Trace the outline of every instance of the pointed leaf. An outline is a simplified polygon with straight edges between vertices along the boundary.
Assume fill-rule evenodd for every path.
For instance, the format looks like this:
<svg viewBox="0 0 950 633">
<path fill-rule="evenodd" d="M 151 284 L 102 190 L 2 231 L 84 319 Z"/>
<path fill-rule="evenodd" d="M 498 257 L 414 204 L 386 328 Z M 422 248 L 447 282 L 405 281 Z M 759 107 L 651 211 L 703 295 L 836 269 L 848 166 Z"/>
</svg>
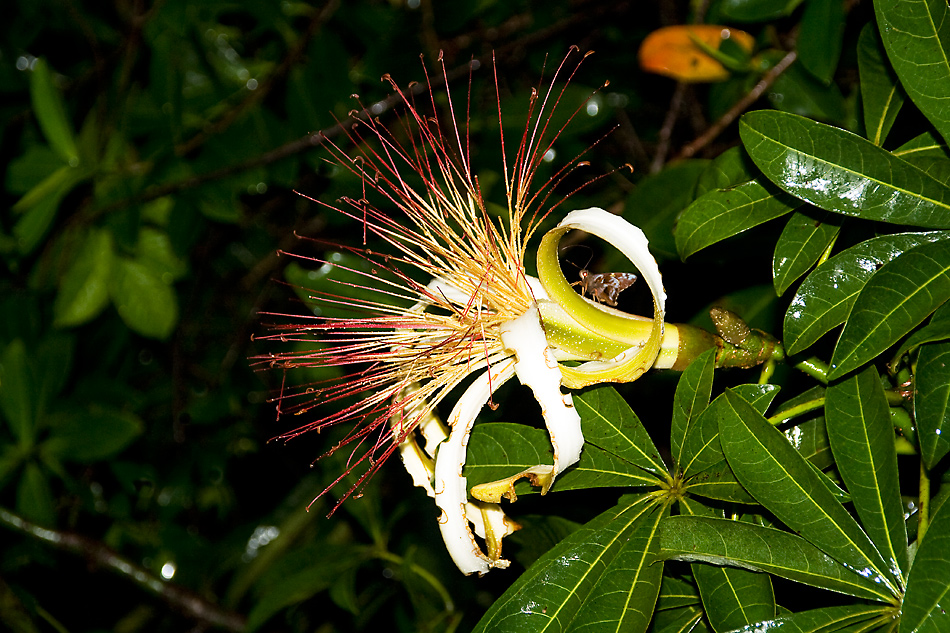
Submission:
<svg viewBox="0 0 950 633">
<path fill-rule="evenodd" d="M 622 397 L 612 387 L 604 386 L 583 392 L 574 398 L 574 404 L 581 419 L 586 442 L 598 447 L 650 473 L 659 479 L 665 479 L 667 475 L 667 468 L 649 435 L 640 420 Z"/>
<path fill-rule="evenodd" d="M 792 114 L 765 110 L 747 113 L 740 119 L 740 133 L 745 147 L 755 163 L 772 182 L 793 195 L 822 209 L 864 219 L 932 228 L 950 228 L 950 188 L 916 167 L 853 133 Z"/>
<path fill-rule="evenodd" d="M 622 630 L 645 631 L 650 623 L 661 585 L 663 566 L 657 559 L 659 547 L 659 525 L 661 520 L 668 515 L 669 506 L 658 507 L 654 506 L 639 520 L 615 558 L 608 565 L 594 586 L 588 599 L 582 603 L 568 630 L 573 632 L 584 631 L 610 633 Z"/>
<path fill-rule="evenodd" d="M 891 63 L 908 95 L 945 139 L 950 139 L 950 107 L 948 103 L 950 80 L 950 9 L 944 0 L 879 0 L 874 3 L 875 12 L 882 39 Z"/>
<path fill-rule="evenodd" d="M 872 580 L 838 563 L 814 545 L 799 536 L 777 529 L 721 518 L 689 516 L 682 515 L 664 520 L 661 530 L 661 557 L 689 561 L 700 561 L 717 565 L 729 565 L 768 573 L 801 583 L 861 598 L 880 600 L 882 596 L 881 588 Z"/>
<path fill-rule="evenodd" d="M 950 303 L 943 303 L 934 313 L 928 325 L 917 330 L 898 347 L 890 363 L 891 367 L 897 367 L 901 357 L 915 350 L 920 346 L 926 343 L 938 342 L 950 339 Z"/>
<path fill-rule="evenodd" d="M 800 202 L 779 191 L 765 187 L 755 180 L 731 188 L 712 191 L 700 197 L 682 212 L 675 227 L 676 246 L 682 260 L 706 247 L 788 213 L 800 206 Z"/>
<path fill-rule="evenodd" d="M 687 606 L 695 605 L 699 603 L 700 599 L 695 586 L 688 582 L 668 575 L 664 575 L 656 605 L 656 610 L 677 609 Z"/>
<path fill-rule="evenodd" d="M 914 411 L 917 428 L 917 435 L 923 464 L 930 470 L 950 451 L 950 341 L 932 344 L 923 345 L 918 356 L 915 375 Z"/>
<path fill-rule="evenodd" d="M 703 633 L 708 630 L 702 621 L 703 611 L 694 605 L 671 610 L 660 611 L 656 613 L 649 629 L 649 633 Z"/>
<path fill-rule="evenodd" d="M 109 302 L 109 282 L 112 270 L 113 252 L 112 236 L 110 232 L 102 229 L 93 229 L 87 234 L 77 255 L 62 280 L 54 305 L 54 324 L 58 327 L 68 327 L 82 324 L 96 317 Z"/>
<path fill-rule="evenodd" d="M 920 544 L 908 577 L 906 593 L 902 608 L 902 616 L 899 630 L 903 633 L 938 633 L 950 630 L 950 616 L 947 612 L 947 606 L 950 601 L 950 504 L 944 503 L 931 518 L 931 522 L 923 540 Z"/>
<path fill-rule="evenodd" d="M 941 182 L 950 181 L 950 153 L 946 144 L 939 140 L 931 132 L 925 132 L 902 145 L 891 153 L 916 166 Z"/>
<path fill-rule="evenodd" d="M 808 0 L 800 24 L 800 32 L 797 44 L 800 62 L 810 73 L 825 84 L 829 84 L 833 77 L 840 57 L 845 23 L 845 4 L 839 0 Z"/>
<path fill-rule="evenodd" d="M 722 443 L 727 460 L 740 481 L 758 501 L 793 530 L 841 563 L 880 583 L 879 598 L 888 601 L 887 588 L 896 596 L 899 592 L 886 574 L 888 567 L 865 534 L 847 511 L 825 486 L 814 469 L 791 445 L 780 431 L 771 426 L 766 419 L 743 400 L 727 390 L 725 397 L 728 407 L 724 407 L 720 427 Z"/>
<path fill-rule="evenodd" d="M 55 526 L 56 513 L 55 509 L 56 505 L 52 490 L 50 486 L 48 476 L 35 461 L 28 461 L 23 469 L 17 489 L 16 509 L 27 519 L 35 522 L 41 526 L 50 527 Z"/>
<path fill-rule="evenodd" d="M 701 594 L 705 613 L 714 631 L 718 633 L 732 630 L 756 622 L 773 619 L 775 612 L 775 600 L 771 582 L 768 575 L 747 570 L 709 565 L 698 563 L 692 566 L 693 574 Z"/>
<path fill-rule="evenodd" d="M 37 59 L 33 66 L 30 81 L 30 88 L 33 111 L 43 133 L 50 145 L 61 157 L 75 166 L 78 162 L 78 151 L 72 128 L 67 118 L 61 95 L 53 83 L 53 75 L 44 59 Z"/>
<path fill-rule="evenodd" d="M 858 367 L 879 355 L 918 325 L 950 296 L 950 241 L 921 244 L 884 265 L 866 284 L 857 298 L 833 354 L 828 377 L 833 380 Z"/>
<path fill-rule="evenodd" d="M 736 146 L 725 151 L 710 162 L 700 175 L 695 186 L 694 197 L 698 198 L 711 191 L 730 188 L 753 180 L 757 171 L 749 156 L 741 146 Z"/>
<path fill-rule="evenodd" d="M 27 360 L 26 347 L 21 339 L 16 339 L 9 343 L 0 358 L 0 409 L 13 436 L 21 446 L 32 446 L 35 436 L 37 396 L 32 370 Z"/>
<path fill-rule="evenodd" d="M 643 496 L 628 495 L 621 498 L 617 505 L 603 513 L 569 536 L 533 564 L 492 606 L 477 625 L 475 631 L 479 633 L 517 630 L 523 633 L 538 631 L 553 633 L 567 631 L 581 606 L 591 595 L 594 587 L 625 547 L 627 542 L 641 525 L 655 525 L 655 507 Z M 624 614 L 617 612 L 598 614 L 602 619 L 615 618 Z M 646 612 L 647 620 L 654 607 L 652 602 Z M 637 569 L 632 571 L 632 580 L 636 580 Z M 642 537 L 637 539 L 637 545 L 644 545 Z M 660 582 L 657 576 L 655 585 L 658 592 Z M 611 568 L 612 576 L 617 568 Z"/>
<path fill-rule="evenodd" d="M 679 471 L 681 467 L 682 447 L 688 430 L 709 403 L 713 380 L 716 350 L 711 349 L 697 357 L 682 373 L 678 382 L 674 397 L 671 427 L 671 450 L 673 457 L 674 470 Z"/>
<path fill-rule="evenodd" d="M 926 233 L 908 233 L 882 236 L 868 240 L 841 252 L 819 266 L 803 281 L 789 307 L 784 320 L 784 341 L 789 354 L 799 353 L 813 344 L 823 335 L 835 327 L 846 321 L 856 298 L 870 278 L 884 265 L 905 252 L 921 244 L 950 238 L 950 232 L 937 231 Z"/>
<path fill-rule="evenodd" d="M 791 216 L 776 244 L 773 260 L 773 278 L 776 292 L 780 297 L 789 286 L 808 271 L 820 258 L 837 236 L 840 229 L 841 218 L 815 209 L 795 211 Z"/>
<path fill-rule="evenodd" d="M 907 541 L 900 491 L 897 458 L 894 442 L 894 429 L 890 417 L 889 408 L 877 370 L 873 366 L 852 377 L 829 386 L 826 393 L 825 416 L 828 435 L 838 470 L 850 493 L 856 510 L 866 532 L 889 565 L 889 570 L 898 582 L 903 578 L 902 571 L 908 570 Z"/>
<path fill-rule="evenodd" d="M 868 23 L 863 27 L 858 40 L 858 66 L 865 127 L 867 138 L 876 145 L 882 146 L 904 102 L 905 94 L 892 68 L 886 59 L 884 49 L 878 31 L 873 23 Z"/>
<path fill-rule="evenodd" d="M 177 298 L 171 286 L 163 281 L 150 267 L 141 262 L 124 258 L 116 258 L 111 277 L 110 294 L 119 314 L 130 329 L 144 336 L 161 340 L 168 338 L 174 329 L 178 319 L 178 311 Z"/>
</svg>

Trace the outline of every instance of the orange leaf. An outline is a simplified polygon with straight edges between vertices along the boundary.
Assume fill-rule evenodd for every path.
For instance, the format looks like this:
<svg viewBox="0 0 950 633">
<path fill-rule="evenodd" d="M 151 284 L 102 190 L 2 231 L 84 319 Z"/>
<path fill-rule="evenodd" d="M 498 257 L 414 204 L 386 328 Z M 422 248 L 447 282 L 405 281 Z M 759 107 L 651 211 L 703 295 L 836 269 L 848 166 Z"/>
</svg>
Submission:
<svg viewBox="0 0 950 633">
<path fill-rule="evenodd" d="M 729 76 L 729 71 L 718 61 L 702 50 L 693 39 L 698 40 L 717 50 L 723 41 L 730 39 L 747 52 L 752 52 L 754 37 L 743 31 L 720 25 L 681 25 L 662 28 L 649 34 L 642 44 L 639 53 L 640 66 L 645 71 L 670 77 L 680 81 L 692 83 L 725 81 Z"/>
</svg>

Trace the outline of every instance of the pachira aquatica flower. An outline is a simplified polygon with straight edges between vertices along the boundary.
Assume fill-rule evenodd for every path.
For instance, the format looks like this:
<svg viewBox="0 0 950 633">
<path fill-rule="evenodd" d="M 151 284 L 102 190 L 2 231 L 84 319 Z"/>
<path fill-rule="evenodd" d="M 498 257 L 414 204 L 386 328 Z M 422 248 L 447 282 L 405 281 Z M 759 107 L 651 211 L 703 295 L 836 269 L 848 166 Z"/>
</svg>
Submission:
<svg viewBox="0 0 950 633">
<path fill-rule="evenodd" d="M 398 451 L 414 482 L 427 490 L 440 510 L 439 523 L 449 554 L 464 574 L 481 573 L 509 564 L 501 556 L 501 539 L 518 528 L 497 505 L 502 496 L 513 495 L 513 481 L 524 476 L 546 493 L 560 473 L 578 461 L 585 442 L 570 391 L 597 383 L 633 381 L 652 368 L 671 368 L 716 343 L 713 336 L 664 323 L 666 297 L 659 270 L 642 230 L 599 207 L 570 211 L 555 224 L 554 214 L 564 211 L 565 199 L 556 190 L 565 176 L 584 163 L 580 155 L 539 183 L 539 169 L 565 128 L 552 126 L 552 112 L 561 104 L 567 84 L 585 57 L 573 52 L 563 60 L 545 86 L 532 92 L 528 115 L 513 155 L 506 154 L 500 97 L 497 93 L 504 203 L 490 205 L 471 166 L 467 103 L 462 107 L 448 95 L 442 106 L 431 89 L 419 100 L 385 76 L 402 102 L 397 123 L 389 126 L 370 116 L 343 127 L 352 147 L 324 140 L 336 163 L 363 181 L 358 196 L 314 203 L 353 219 L 363 244 L 336 244 L 333 248 L 358 255 L 369 263 L 369 272 L 351 268 L 366 281 L 341 284 L 339 293 L 312 293 L 311 299 L 349 309 L 351 317 L 312 316 L 294 324 L 280 326 L 268 339 L 308 343 L 305 349 L 266 355 L 260 362 L 283 368 L 336 366 L 353 370 L 344 378 L 281 393 L 277 401 L 282 412 L 333 411 L 283 435 L 282 439 L 345 423 L 350 433 L 331 450 L 350 449 L 349 467 L 365 471 L 343 499 L 363 484 L 391 454 Z M 470 500 L 462 473 L 467 441 L 476 418 L 500 386 L 515 377 L 532 392 L 550 436 L 554 463 L 537 465 L 513 478 L 476 487 Z M 629 315 L 580 295 L 566 279 L 559 262 L 559 242 L 573 230 L 585 231 L 611 244 L 632 262 L 653 295 L 653 315 Z M 537 277 L 526 274 L 525 261 L 536 256 Z M 369 238 L 383 243 L 385 249 L 364 247 Z M 583 103 L 566 118 L 565 126 L 585 108 Z M 453 404 L 445 401 L 452 392 L 462 393 Z M 443 423 L 438 408 L 451 411 Z M 541 235 L 541 226 L 554 226 Z"/>
</svg>

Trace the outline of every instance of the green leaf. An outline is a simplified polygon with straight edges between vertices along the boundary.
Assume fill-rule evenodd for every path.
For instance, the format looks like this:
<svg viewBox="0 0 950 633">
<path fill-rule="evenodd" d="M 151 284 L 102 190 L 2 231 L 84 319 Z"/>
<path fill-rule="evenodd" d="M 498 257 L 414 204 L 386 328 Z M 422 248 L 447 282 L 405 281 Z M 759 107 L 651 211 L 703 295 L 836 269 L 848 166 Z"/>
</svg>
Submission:
<svg viewBox="0 0 950 633">
<path fill-rule="evenodd" d="M 868 281 L 881 267 L 905 252 L 921 244 L 950 238 L 950 232 L 932 232 L 928 233 L 910 233 L 882 236 L 865 241 L 836 255 L 817 267 L 801 284 L 787 311 L 784 322 L 784 341 L 789 354 L 799 353 L 813 344 L 823 335 L 846 320 L 858 295 Z"/>
<path fill-rule="evenodd" d="M 931 132 L 924 132 L 897 148 L 891 153 L 916 166 L 937 180 L 943 182 L 950 181 L 950 153 L 946 144 L 941 143 Z"/>
<path fill-rule="evenodd" d="M 778 430 L 771 426 L 765 418 L 739 397 L 727 390 L 725 396 L 727 405 L 720 423 L 721 441 L 727 460 L 743 486 L 764 506 L 791 529 L 838 561 L 879 584 L 877 595 L 881 601 L 892 601 L 899 593 L 887 574 L 888 567 L 866 535 L 847 511 L 822 482 L 819 475 Z"/>
<path fill-rule="evenodd" d="M 76 341 L 74 337 L 65 333 L 51 332 L 45 336 L 38 346 L 34 354 L 34 365 L 36 370 L 37 396 L 37 417 L 40 421 L 51 404 L 64 388 L 72 372 Z"/>
<path fill-rule="evenodd" d="M 48 441 L 52 452 L 62 459 L 82 463 L 90 463 L 108 458 L 120 452 L 144 432 L 144 423 L 138 416 L 132 413 L 110 408 L 94 407 L 87 412 L 71 412 L 61 418 L 51 431 Z"/>
<path fill-rule="evenodd" d="M 722 518 L 683 515 L 665 519 L 661 527 L 661 558 L 691 561 L 699 561 L 716 565 L 726 565 L 768 573 L 801 583 L 861 598 L 881 600 L 881 589 L 874 581 L 835 561 L 820 549 L 803 538 L 778 529 Z"/>
<path fill-rule="evenodd" d="M 873 23 L 868 23 L 863 27 L 858 40 L 858 65 L 865 131 L 868 139 L 875 145 L 882 146 L 905 100 L 905 94 L 893 69 L 887 61 L 879 33 Z"/>
<path fill-rule="evenodd" d="M 694 359 L 680 376 L 674 396 L 671 426 L 671 447 L 674 469 L 681 473 L 682 447 L 689 429 L 708 404 L 711 394 L 715 364 L 715 349 L 711 349 Z"/>
<path fill-rule="evenodd" d="M 707 193 L 721 189 L 727 189 L 753 180 L 757 172 L 749 156 L 741 146 L 736 146 L 725 151 L 709 163 L 700 175 L 694 190 L 694 197 L 698 198 Z"/>
<path fill-rule="evenodd" d="M 31 368 L 28 364 L 25 345 L 21 339 L 16 339 L 7 345 L 0 360 L 0 408 L 11 432 L 21 446 L 32 446 L 35 438 L 35 430 L 36 391 Z"/>
<path fill-rule="evenodd" d="M 585 438 L 585 442 L 602 449 L 653 475 L 656 479 L 665 480 L 667 476 L 667 468 L 649 435 L 639 419 L 627 403 L 612 387 L 604 386 L 588 390 L 574 397 L 574 405 L 580 415 Z"/>
<path fill-rule="evenodd" d="M 648 631 L 650 633 L 704 633 L 708 630 L 702 619 L 703 611 L 696 606 L 687 606 L 682 608 L 660 611 L 654 614 L 654 618 Z"/>
<path fill-rule="evenodd" d="M 656 606 L 656 611 L 671 609 L 679 609 L 683 607 L 699 604 L 700 598 L 695 587 L 690 583 L 672 576 L 664 575 L 661 583 L 661 587 Z"/>
<path fill-rule="evenodd" d="M 144 336 L 161 340 L 169 338 L 178 320 L 178 311 L 177 298 L 172 287 L 163 281 L 151 268 L 142 262 L 120 257 L 115 259 L 110 286 L 110 295 L 120 316 L 129 328 Z"/>
<path fill-rule="evenodd" d="M 775 612 L 774 592 L 768 575 L 745 570 L 694 563 L 692 567 L 694 577 L 701 594 L 705 613 L 714 631 L 723 632 L 732 630 L 754 622 L 773 619 Z"/>
<path fill-rule="evenodd" d="M 871 622 L 880 618 L 891 619 L 892 615 L 883 607 L 856 604 L 852 605 L 819 608 L 780 617 L 768 623 L 768 631 L 779 633 L 855 633 L 872 630 L 880 630 Z M 751 625 L 739 630 L 734 633 L 756 633 L 761 631 L 760 625 Z"/>
<path fill-rule="evenodd" d="M 889 408 L 877 370 L 872 366 L 850 378 L 831 385 L 826 392 L 825 416 L 828 435 L 838 470 L 847 487 L 865 531 L 890 566 L 889 570 L 899 584 L 908 568 L 907 543 L 903 506 L 901 501 L 897 458 L 894 442 L 894 429 L 890 417 Z"/>
<path fill-rule="evenodd" d="M 950 9 L 944 0 L 878 0 L 873 4 L 883 43 L 891 63 L 909 97 L 945 139 L 950 139 L 950 106 L 947 102 L 950 83 Z"/>
<path fill-rule="evenodd" d="M 549 463 L 553 460 L 547 431 L 515 423 L 490 423 L 475 425 L 470 437 L 464 473 L 469 487 L 510 477 L 536 465 Z M 658 480 L 625 460 L 592 444 L 588 440 L 579 462 L 557 478 L 553 490 L 562 491 L 600 487 L 626 487 L 650 485 L 655 486 Z M 540 492 L 523 481 L 516 484 L 515 492 L 519 495 Z"/>
<path fill-rule="evenodd" d="M 905 252 L 899 257 L 885 264 L 865 285 L 856 299 L 833 354 L 828 377 L 833 380 L 858 367 L 879 355 L 919 324 L 950 296 L 950 242 L 940 241 L 920 245 Z"/>
<path fill-rule="evenodd" d="M 17 247 L 21 254 L 27 254 L 33 251 L 45 235 L 56 216 L 57 212 L 64 197 L 80 182 L 89 175 L 71 167 L 64 167 L 52 174 L 31 190 L 13 205 L 12 210 L 22 214 L 14 226 L 12 232 L 17 243 Z"/>
<path fill-rule="evenodd" d="M 67 118 L 61 95 L 53 83 L 53 75 L 44 59 L 37 59 L 33 65 L 30 81 L 30 88 L 33 111 L 44 135 L 51 146 L 61 157 L 74 166 L 78 165 L 79 155 L 72 127 Z"/>
<path fill-rule="evenodd" d="M 723 0 L 721 7 L 722 12 L 727 16 L 736 20 L 754 22 L 766 21 L 788 15 L 800 4 L 802 0 Z"/>
<path fill-rule="evenodd" d="M 950 630 L 950 616 L 947 612 L 946 608 L 950 591 L 950 504 L 944 503 L 931 518 L 931 522 L 918 550 L 908 577 L 906 592 L 902 607 L 900 631 L 919 633 L 938 633 Z"/>
<path fill-rule="evenodd" d="M 800 31 L 797 41 L 798 59 L 809 72 L 825 84 L 829 84 L 833 77 L 840 57 L 845 23 L 844 3 L 839 0 L 807 0 L 800 24 Z"/>
<path fill-rule="evenodd" d="M 902 356 L 911 352 L 926 343 L 939 342 L 950 338 L 950 303 L 944 303 L 933 314 L 928 325 L 917 330 L 898 347 L 890 362 L 890 366 L 896 368 Z"/>
<path fill-rule="evenodd" d="M 95 318 L 109 302 L 109 285 L 114 257 L 111 232 L 103 229 L 91 229 L 86 235 L 77 255 L 62 280 L 54 305 L 54 324 L 58 327 L 68 327 L 82 324 Z"/>
<path fill-rule="evenodd" d="M 45 527 L 51 527 L 55 525 L 56 514 L 54 497 L 47 476 L 35 461 L 28 461 L 21 474 L 17 489 L 16 507 L 18 512 L 27 519 Z"/>
<path fill-rule="evenodd" d="M 864 219 L 932 228 L 950 228 L 950 187 L 936 180 L 918 168 L 853 133 L 794 115 L 773 111 L 757 111 L 745 114 L 740 121 L 740 134 L 746 149 L 756 164 L 770 180 L 789 193 L 822 209 Z"/>
<path fill-rule="evenodd" d="M 781 296 L 789 286 L 808 271 L 819 259 L 836 238 L 840 229 L 840 218 L 814 209 L 793 212 L 776 244 L 773 260 L 773 280 L 777 294 Z"/>
<path fill-rule="evenodd" d="M 712 191 L 700 197 L 682 212 L 675 227 L 676 246 L 681 258 L 684 259 L 704 248 L 792 211 L 800 205 L 798 201 L 780 192 L 765 187 L 755 180 L 732 188 Z"/>
<path fill-rule="evenodd" d="M 542 631 L 549 633 L 566 632 L 583 626 L 616 630 L 621 623 L 630 630 L 644 630 L 651 617 L 660 585 L 663 565 L 655 564 L 655 553 L 658 547 L 657 524 L 666 512 L 651 504 L 648 497 L 626 495 L 613 507 L 589 522 L 539 559 L 494 603 L 475 628 L 477 633 L 518 630 L 523 633 Z M 598 608 L 592 614 L 589 606 L 581 617 L 580 611 L 589 600 L 598 602 Z"/>
<path fill-rule="evenodd" d="M 145 226 L 139 232 L 137 247 L 137 258 L 143 262 L 147 262 L 150 266 L 161 278 L 163 282 L 169 285 L 183 276 L 187 271 L 187 264 L 175 253 L 167 233 L 151 227 Z"/>
<path fill-rule="evenodd" d="M 932 469 L 950 450 L 950 342 L 923 345 L 918 356 L 916 370 L 914 376 L 914 411 L 917 428 L 917 436 L 923 463 L 928 469 Z"/>
<path fill-rule="evenodd" d="M 826 84 L 814 77 L 800 62 L 796 61 L 783 73 L 779 76 L 768 92 L 768 100 L 774 108 L 783 112 L 835 123 L 843 122 L 847 116 L 847 108 L 845 99 L 836 83 Z"/>
</svg>

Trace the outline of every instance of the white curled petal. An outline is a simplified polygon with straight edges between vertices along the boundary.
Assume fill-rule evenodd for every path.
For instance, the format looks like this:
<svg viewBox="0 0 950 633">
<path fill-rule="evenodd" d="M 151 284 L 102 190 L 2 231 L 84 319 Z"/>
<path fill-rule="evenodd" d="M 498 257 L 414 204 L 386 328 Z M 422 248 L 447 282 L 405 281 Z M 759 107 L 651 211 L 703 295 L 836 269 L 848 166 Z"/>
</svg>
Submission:
<svg viewBox="0 0 950 633">
<path fill-rule="evenodd" d="M 557 227 L 572 227 L 597 236 L 611 244 L 627 257 L 638 269 L 651 290 L 661 319 L 665 316 L 665 304 L 666 296 L 657 262 L 650 252 L 647 238 L 641 229 L 629 223 L 621 217 L 596 207 L 573 211 L 563 218 Z"/>
<path fill-rule="evenodd" d="M 435 468 L 435 500 L 442 513 L 439 520 L 441 533 L 449 554 L 460 570 L 466 574 L 478 573 L 482 575 L 492 568 L 507 566 L 507 561 L 494 561 L 482 552 L 473 535 L 465 511 L 467 500 L 467 483 L 462 471 L 469 436 L 476 417 L 493 392 L 515 374 L 515 359 L 506 359 L 493 365 L 483 373 L 468 387 L 451 412 L 449 423 L 452 429 L 448 439 L 439 446 Z"/>
<path fill-rule="evenodd" d="M 515 352 L 517 360 L 515 370 L 520 381 L 530 388 L 542 408 L 542 412 L 554 450 L 554 467 L 551 480 L 560 472 L 578 461 L 584 442 L 579 416 L 573 404 L 571 396 L 561 392 L 561 372 L 552 349 L 548 344 L 537 307 L 532 307 L 521 316 L 501 325 L 501 339 L 506 348 Z"/>
<path fill-rule="evenodd" d="M 432 473 L 430 464 L 421 453 L 421 449 L 415 439 L 412 435 L 408 435 L 399 445 L 398 449 L 403 462 L 404 467 L 411 477 L 414 485 L 426 490 L 427 494 L 431 497 L 435 496 L 434 490 L 431 484 Z"/>
</svg>

